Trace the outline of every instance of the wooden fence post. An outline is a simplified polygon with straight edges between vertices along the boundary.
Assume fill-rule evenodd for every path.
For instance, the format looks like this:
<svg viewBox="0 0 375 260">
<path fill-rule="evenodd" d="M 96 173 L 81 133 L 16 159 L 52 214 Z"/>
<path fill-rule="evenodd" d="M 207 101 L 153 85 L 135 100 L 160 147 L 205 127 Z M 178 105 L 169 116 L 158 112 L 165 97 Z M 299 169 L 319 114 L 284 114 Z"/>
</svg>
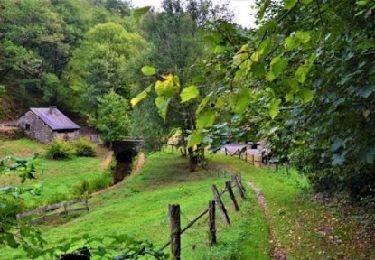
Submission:
<svg viewBox="0 0 375 260">
<path fill-rule="evenodd" d="M 232 180 L 235 184 L 236 185 L 239 192 L 241 198 L 244 199 L 245 199 L 245 192 L 242 185 L 241 184 L 239 180 L 238 176 L 234 175 L 232 176 Z"/>
<path fill-rule="evenodd" d="M 171 259 L 175 260 L 180 259 L 181 259 L 181 231 L 180 210 L 180 206 L 178 205 L 169 205 L 169 209 L 170 227 L 171 233 L 170 237 L 171 247 Z"/>
<path fill-rule="evenodd" d="M 228 190 L 230 198 L 232 201 L 233 207 L 235 211 L 239 211 L 239 206 L 237 202 L 231 186 L 231 181 L 226 181 L 228 182 L 225 182 L 226 189 Z"/>
<path fill-rule="evenodd" d="M 239 184 L 243 191 L 244 193 L 246 190 L 243 185 L 242 183 L 241 176 L 236 175 L 236 177 L 238 180 Z"/>
<path fill-rule="evenodd" d="M 252 154 L 252 165 L 256 166 L 255 165 L 255 156 L 256 155 Z"/>
<path fill-rule="evenodd" d="M 215 212 L 215 202 L 216 201 L 212 200 L 210 201 L 209 202 L 209 245 L 211 246 L 217 243 L 216 232 Z"/>
<path fill-rule="evenodd" d="M 224 151 L 225 149 L 225 155 L 227 155 L 227 148 L 225 146 Z"/>
<path fill-rule="evenodd" d="M 214 198 L 216 203 L 218 206 L 220 210 L 222 218 L 225 223 L 225 224 L 230 225 L 230 219 L 227 211 L 222 201 L 221 202 L 220 194 L 216 186 L 217 185 L 212 185 L 212 190 L 214 194 Z"/>
<path fill-rule="evenodd" d="M 248 154 L 246 150 L 245 157 L 245 162 L 248 162 Z"/>
<path fill-rule="evenodd" d="M 63 205 L 64 213 L 64 215 L 68 215 L 68 212 L 67 205 L 65 202 Z"/>
<path fill-rule="evenodd" d="M 84 203 L 87 211 L 89 211 L 89 209 L 88 198 L 87 200 L 86 198 Z"/>
</svg>

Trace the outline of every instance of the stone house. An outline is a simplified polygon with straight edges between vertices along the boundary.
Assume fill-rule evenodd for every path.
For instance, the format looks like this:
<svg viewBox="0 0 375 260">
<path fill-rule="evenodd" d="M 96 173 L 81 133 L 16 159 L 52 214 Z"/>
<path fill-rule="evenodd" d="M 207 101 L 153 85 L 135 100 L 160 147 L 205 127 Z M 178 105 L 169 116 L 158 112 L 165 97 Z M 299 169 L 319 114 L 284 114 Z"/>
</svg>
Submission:
<svg viewBox="0 0 375 260">
<path fill-rule="evenodd" d="M 61 138 L 65 140 L 77 139 L 80 135 L 80 126 L 76 124 L 68 117 L 63 114 L 60 110 L 55 107 L 46 107 L 44 108 L 31 108 L 18 120 L 18 124 L 24 131 L 26 135 L 43 143 L 50 143 L 55 138 Z"/>
</svg>

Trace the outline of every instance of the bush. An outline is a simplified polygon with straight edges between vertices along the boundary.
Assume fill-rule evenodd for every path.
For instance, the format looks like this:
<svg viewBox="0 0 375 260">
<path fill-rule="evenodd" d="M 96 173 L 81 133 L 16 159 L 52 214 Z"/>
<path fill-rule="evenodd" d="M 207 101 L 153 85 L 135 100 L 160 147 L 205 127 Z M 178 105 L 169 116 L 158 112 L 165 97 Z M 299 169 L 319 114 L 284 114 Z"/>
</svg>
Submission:
<svg viewBox="0 0 375 260">
<path fill-rule="evenodd" d="M 46 154 L 46 156 L 48 159 L 59 160 L 69 159 L 71 156 L 73 152 L 73 150 L 71 144 L 60 139 L 55 138 L 53 141 L 48 147 Z"/>
<path fill-rule="evenodd" d="M 74 195 L 79 196 L 84 196 L 96 191 L 101 190 L 106 188 L 112 184 L 112 179 L 107 172 L 95 178 L 87 180 L 84 180 L 77 184 L 77 185 L 73 186 L 73 191 Z"/>
<path fill-rule="evenodd" d="M 79 139 L 73 143 L 74 151 L 75 149 L 75 154 L 79 156 L 92 157 L 94 157 L 96 154 L 95 149 L 96 151 L 96 146 L 87 139 L 85 138 L 81 138 Z"/>
<path fill-rule="evenodd" d="M 73 191 L 74 195 L 79 196 L 81 196 L 88 195 L 90 190 L 90 184 L 88 180 L 84 180 L 79 183 L 73 186 Z"/>
</svg>

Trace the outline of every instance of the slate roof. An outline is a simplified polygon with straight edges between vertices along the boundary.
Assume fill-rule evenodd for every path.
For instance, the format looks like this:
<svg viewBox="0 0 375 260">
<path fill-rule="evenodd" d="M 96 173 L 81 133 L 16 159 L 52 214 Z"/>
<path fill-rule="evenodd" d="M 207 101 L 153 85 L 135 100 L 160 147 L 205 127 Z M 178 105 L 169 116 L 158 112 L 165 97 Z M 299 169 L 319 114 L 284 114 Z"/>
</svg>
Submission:
<svg viewBox="0 0 375 260">
<path fill-rule="evenodd" d="M 36 115 L 46 124 L 53 130 L 69 130 L 80 129 L 80 126 L 74 123 L 70 118 L 66 116 L 58 109 L 54 107 L 52 108 L 48 107 L 45 107 L 41 108 L 30 108 L 31 111 Z"/>
</svg>

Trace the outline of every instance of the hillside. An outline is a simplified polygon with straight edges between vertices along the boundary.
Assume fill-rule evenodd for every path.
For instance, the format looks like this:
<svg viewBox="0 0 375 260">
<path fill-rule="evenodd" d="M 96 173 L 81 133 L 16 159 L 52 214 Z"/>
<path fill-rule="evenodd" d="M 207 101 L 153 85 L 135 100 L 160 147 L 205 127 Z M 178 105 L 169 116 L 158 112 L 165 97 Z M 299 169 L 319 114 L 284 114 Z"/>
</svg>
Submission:
<svg viewBox="0 0 375 260">
<path fill-rule="evenodd" d="M 7 259 L 101 259 L 173 259 L 225 259 L 344 259 L 375 260 L 375 0 L 327 0 L 252 0 L 0 0 L 0 259 Z M 215 243 L 215 219 L 217 223 L 219 244 Z M 231 224 L 221 201 L 221 196 L 229 213 Z M 28 138 L 34 138 L 48 144 L 40 144 Z M 179 217 L 184 228 L 179 228 Z M 242 186 L 246 189 L 246 200 Z"/>
<path fill-rule="evenodd" d="M 307 181 L 294 173 L 287 175 L 281 171 L 277 173 L 273 170 L 256 168 L 236 159 L 219 155 L 210 155 L 209 171 L 190 172 L 186 170 L 186 161 L 176 153 L 152 153 L 147 159 L 146 165 L 140 173 L 130 177 L 114 190 L 99 194 L 90 200 L 90 212 L 74 219 L 68 219 L 66 223 L 42 226 L 45 237 L 53 245 L 63 244 L 71 239 L 82 237 L 99 238 L 114 235 L 129 235 L 138 239 L 151 241 L 159 248 L 168 240 L 169 232 L 167 204 L 180 203 L 182 212 L 182 226 L 184 226 L 207 206 L 208 201 L 212 198 L 211 185 L 216 184 L 222 189 L 225 181 L 229 179 L 229 173 L 240 173 L 247 190 L 248 200 L 240 202 L 240 213 L 233 212 L 227 195 L 223 197 L 233 224 L 229 227 L 224 226 L 217 215 L 219 245 L 210 248 L 207 244 L 207 219 L 203 218 L 184 234 L 182 240 L 182 259 L 270 259 L 271 250 L 277 244 L 284 249 L 289 259 L 340 258 L 344 255 L 356 259 L 374 258 L 370 240 L 366 237 L 367 232 L 355 218 L 346 218 L 338 212 L 317 202 L 304 195 L 308 186 Z M 259 206 L 254 193 L 247 184 L 249 180 L 264 193 L 272 220 L 272 227 Z M 16 251 L 4 249 L 2 259 L 8 259 L 17 255 Z M 269 228 L 274 230 L 277 241 L 269 241 Z"/>
<path fill-rule="evenodd" d="M 103 188 L 109 185 L 111 181 L 109 173 L 101 169 L 101 164 L 104 159 L 104 153 L 99 153 L 95 158 L 87 157 L 74 157 L 69 160 L 58 161 L 46 159 L 45 156 L 47 145 L 41 144 L 35 141 L 24 139 L 10 141 L 0 141 L 0 158 L 7 156 L 14 156 L 24 158 L 31 158 L 36 153 L 39 155 L 35 162 L 36 172 L 36 180 L 26 180 L 23 184 L 17 175 L 11 174 L 0 176 L 0 187 L 11 186 L 15 186 L 20 188 L 33 187 L 38 187 L 41 193 L 41 196 L 31 196 L 27 193 L 23 194 L 23 205 L 24 209 L 29 208 L 33 208 L 81 196 L 79 193 L 79 185 L 84 181 L 98 182 L 99 190 L 101 182 Z"/>
</svg>

